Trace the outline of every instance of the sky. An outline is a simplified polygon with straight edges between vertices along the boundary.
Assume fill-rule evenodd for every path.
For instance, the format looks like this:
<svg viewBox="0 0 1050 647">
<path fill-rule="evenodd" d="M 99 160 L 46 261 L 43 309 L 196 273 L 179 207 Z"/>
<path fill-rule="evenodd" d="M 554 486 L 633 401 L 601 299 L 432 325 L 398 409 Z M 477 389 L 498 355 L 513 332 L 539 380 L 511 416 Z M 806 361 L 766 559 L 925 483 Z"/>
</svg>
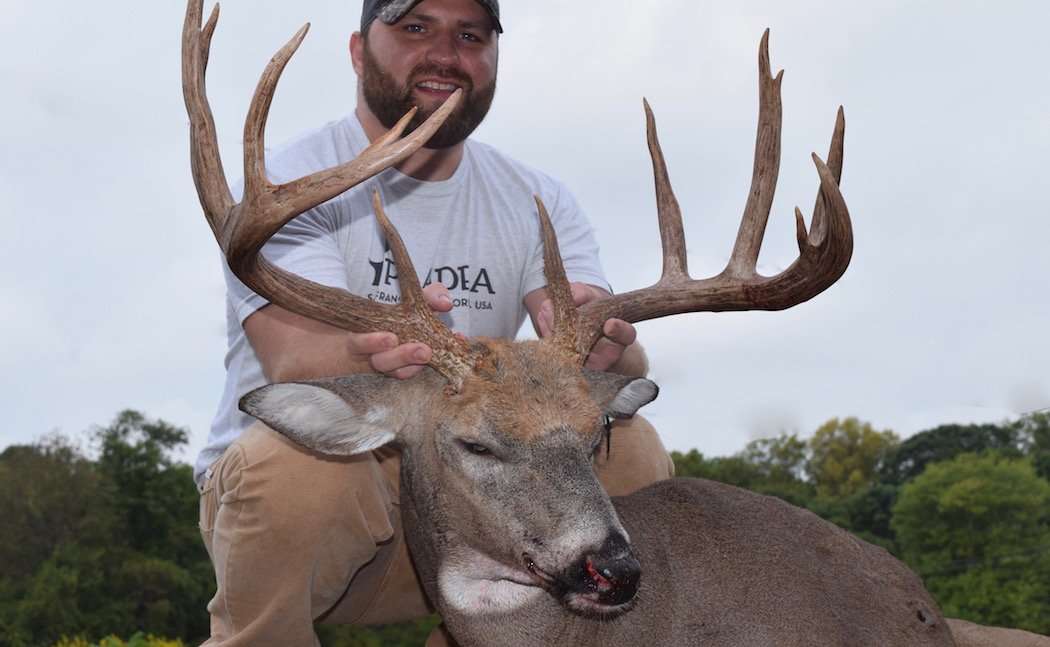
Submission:
<svg viewBox="0 0 1050 647">
<path fill-rule="evenodd" d="M 728 456 L 752 440 L 788 432 L 807 436 L 829 418 L 853 416 L 905 436 L 943 423 L 1000 422 L 1050 405 L 1050 298 L 1050 204 L 1043 175 L 1050 156 L 1050 101 L 1045 34 L 1050 5 L 1040 2 L 895 1 L 864 4 L 815 0 L 718 3 L 695 0 L 582 2 L 504 0 L 499 87 L 493 110 L 475 136 L 569 185 L 595 226 L 607 275 L 619 292 L 644 287 L 659 278 L 660 249 L 641 101 L 646 96 L 655 110 L 672 181 L 684 213 L 690 267 L 695 279 L 717 274 L 728 260 L 750 182 L 757 113 L 757 47 L 767 26 L 774 69 L 785 69 L 781 176 L 758 270 L 774 275 L 795 259 L 794 206 L 809 216 L 819 182 L 809 153 L 826 154 L 837 106 L 844 105 L 847 125 L 842 189 L 854 222 L 855 253 L 844 278 L 814 300 L 785 311 L 683 315 L 638 325 L 661 396 L 644 410 L 670 448 Z M 217 249 L 200 210 L 189 171 L 188 128 L 179 81 L 182 2 L 58 3 L 0 0 L 0 226 L 0 373 L 5 376 L 0 403 L 9 420 L 0 429 L 0 447 L 32 441 L 53 430 L 76 436 L 130 407 L 189 429 L 191 441 L 181 457 L 190 461 L 203 444 L 223 386 L 225 339 L 224 292 Z M 266 138 L 273 145 L 353 111 L 355 84 L 346 44 L 359 19 L 359 2 L 226 0 L 211 53 L 209 94 L 229 175 L 238 175 L 242 123 L 256 80 L 271 55 L 307 20 L 314 26 L 278 88 Z"/>
</svg>

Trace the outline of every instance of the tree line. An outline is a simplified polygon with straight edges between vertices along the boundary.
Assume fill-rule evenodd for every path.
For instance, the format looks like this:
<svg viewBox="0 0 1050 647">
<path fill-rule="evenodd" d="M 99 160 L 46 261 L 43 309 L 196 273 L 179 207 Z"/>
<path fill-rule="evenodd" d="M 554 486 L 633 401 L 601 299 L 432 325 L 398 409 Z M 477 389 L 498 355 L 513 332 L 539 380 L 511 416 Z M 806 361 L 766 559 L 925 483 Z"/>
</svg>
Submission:
<svg viewBox="0 0 1050 647">
<path fill-rule="evenodd" d="M 1015 422 L 994 425 L 944 425 L 904 439 L 853 418 L 829 420 L 806 440 L 793 433 L 756 441 L 734 456 L 709 458 L 696 451 L 672 453 L 678 475 L 713 479 L 783 499 L 807 509 L 892 552 L 919 573 L 947 616 L 1050 634 L 1050 413 L 1035 413 Z M 198 498 L 189 467 L 172 457 L 188 440 L 188 431 L 129 409 L 86 435 L 86 449 L 66 436 L 51 434 L 30 445 L 9 446 L 0 455 L 0 645 L 15 647 L 87 646 L 102 644 L 152 646 L 178 644 L 147 634 L 198 645 L 208 634 L 207 602 L 215 592 L 212 568 L 197 530 Z M 431 618 L 415 623 L 378 628 L 318 627 L 325 647 L 420 646 L 437 620 Z"/>
</svg>

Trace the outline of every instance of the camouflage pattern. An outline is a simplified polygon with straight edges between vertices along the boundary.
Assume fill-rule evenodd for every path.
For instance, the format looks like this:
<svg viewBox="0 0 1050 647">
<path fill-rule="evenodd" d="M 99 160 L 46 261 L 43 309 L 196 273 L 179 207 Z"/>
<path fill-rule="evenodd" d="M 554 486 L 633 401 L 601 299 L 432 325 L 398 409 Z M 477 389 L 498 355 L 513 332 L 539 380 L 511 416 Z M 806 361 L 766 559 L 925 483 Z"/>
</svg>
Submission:
<svg viewBox="0 0 1050 647">
<path fill-rule="evenodd" d="M 393 24 L 398 21 L 422 0 L 364 0 L 362 11 L 361 28 L 362 32 L 366 30 L 368 25 L 376 18 L 387 24 Z M 502 33 L 503 29 L 499 19 L 499 0 L 477 0 L 491 15 L 496 32 Z"/>
</svg>

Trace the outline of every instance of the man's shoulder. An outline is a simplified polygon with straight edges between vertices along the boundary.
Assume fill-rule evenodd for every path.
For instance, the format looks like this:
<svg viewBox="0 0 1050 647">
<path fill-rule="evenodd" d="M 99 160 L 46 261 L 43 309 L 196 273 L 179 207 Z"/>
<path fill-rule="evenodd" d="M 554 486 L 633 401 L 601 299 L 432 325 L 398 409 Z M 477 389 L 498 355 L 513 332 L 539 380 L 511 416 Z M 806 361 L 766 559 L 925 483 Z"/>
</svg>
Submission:
<svg viewBox="0 0 1050 647">
<path fill-rule="evenodd" d="M 565 185 L 557 178 L 529 164 L 522 162 L 491 145 L 472 139 L 468 139 L 469 158 L 480 172 L 485 180 L 510 185 L 518 185 L 545 198 L 552 197 L 567 191 Z"/>
<path fill-rule="evenodd" d="M 266 162 L 268 173 L 273 181 L 288 181 L 350 161 L 357 155 L 361 147 L 354 132 L 353 116 L 349 115 L 338 119 L 330 121 L 316 128 L 305 131 L 273 148 L 266 150 Z"/>
</svg>

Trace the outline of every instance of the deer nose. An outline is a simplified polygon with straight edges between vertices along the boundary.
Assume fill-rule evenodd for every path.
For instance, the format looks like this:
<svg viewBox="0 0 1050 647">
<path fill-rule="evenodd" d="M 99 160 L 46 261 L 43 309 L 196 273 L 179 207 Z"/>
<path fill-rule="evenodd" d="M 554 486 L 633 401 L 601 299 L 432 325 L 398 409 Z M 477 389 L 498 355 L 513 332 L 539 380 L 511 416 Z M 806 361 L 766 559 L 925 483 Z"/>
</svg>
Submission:
<svg viewBox="0 0 1050 647">
<path fill-rule="evenodd" d="M 613 535 L 607 539 L 600 550 L 593 554 L 586 555 L 578 564 L 574 578 L 578 585 L 577 591 L 586 594 L 593 595 L 599 604 L 614 606 L 625 604 L 633 599 L 637 592 L 641 573 L 640 565 L 626 540 L 621 535 Z"/>
</svg>

